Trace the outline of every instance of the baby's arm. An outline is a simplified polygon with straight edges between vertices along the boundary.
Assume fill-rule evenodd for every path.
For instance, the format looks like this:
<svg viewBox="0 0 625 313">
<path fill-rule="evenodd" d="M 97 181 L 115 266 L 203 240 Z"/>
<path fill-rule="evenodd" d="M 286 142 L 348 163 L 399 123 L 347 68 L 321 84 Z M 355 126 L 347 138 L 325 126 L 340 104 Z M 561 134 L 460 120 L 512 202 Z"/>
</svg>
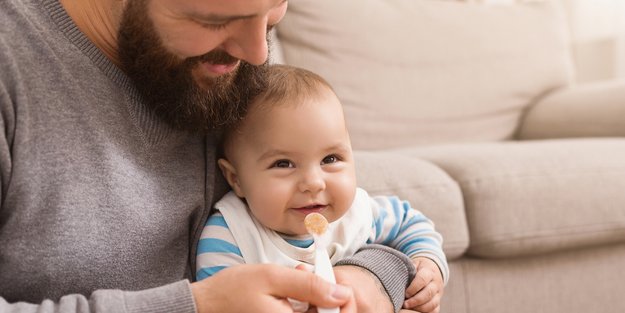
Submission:
<svg viewBox="0 0 625 313">
<path fill-rule="evenodd" d="M 198 244 L 197 253 L 197 270 L 196 275 L 198 281 L 214 275 L 219 271 L 228 267 L 245 263 L 241 253 L 231 232 L 221 213 L 217 212 L 207 219 Z"/>
<path fill-rule="evenodd" d="M 433 222 L 420 212 L 412 208 L 407 201 L 402 201 L 395 197 L 373 197 L 372 202 L 374 217 L 374 233 L 370 239 L 374 243 L 380 243 L 394 248 L 402 252 L 411 258 L 417 270 L 415 278 L 406 291 L 406 301 L 403 306 L 421 312 L 438 312 L 440 300 L 444 286 L 448 279 L 449 271 L 446 259 L 442 249 L 442 236 L 435 231 Z"/>
<path fill-rule="evenodd" d="M 419 211 L 411 207 L 407 201 L 400 200 L 396 197 L 377 196 L 371 198 L 372 209 L 374 217 L 373 229 L 372 234 L 369 239 L 369 243 L 375 243 L 385 245 L 396 249 L 407 255 L 412 259 L 423 257 L 428 258 L 435 262 L 439 268 L 445 283 L 447 282 L 449 271 L 445 255 L 442 249 L 442 236 L 434 228 L 434 223 Z"/>
</svg>

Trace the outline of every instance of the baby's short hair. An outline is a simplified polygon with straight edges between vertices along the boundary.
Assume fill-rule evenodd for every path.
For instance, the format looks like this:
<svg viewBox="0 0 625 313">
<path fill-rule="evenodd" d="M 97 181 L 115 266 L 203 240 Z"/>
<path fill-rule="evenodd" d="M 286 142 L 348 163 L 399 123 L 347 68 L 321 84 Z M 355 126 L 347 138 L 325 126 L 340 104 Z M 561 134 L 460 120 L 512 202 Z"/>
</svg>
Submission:
<svg viewBox="0 0 625 313">
<path fill-rule="evenodd" d="M 277 64 L 267 66 L 266 73 L 266 83 L 265 88 L 252 99 L 248 105 L 248 110 L 253 107 L 261 110 L 270 109 L 280 105 L 295 105 L 318 97 L 322 97 L 325 93 L 334 91 L 328 82 L 319 75 L 308 70 L 292 66 Z M 232 135 L 239 129 L 245 118 L 236 122 L 225 129 L 222 139 L 222 148 L 230 142 Z"/>
<path fill-rule="evenodd" d="M 303 102 L 308 99 L 321 96 L 326 91 L 334 92 L 329 83 L 319 75 L 308 70 L 292 66 L 276 64 L 268 66 L 266 75 L 267 79 L 266 88 L 253 98 L 250 105 L 261 105 L 271 107 L 277 105 L 288 103 L 298 104 Z"/>
</svg>

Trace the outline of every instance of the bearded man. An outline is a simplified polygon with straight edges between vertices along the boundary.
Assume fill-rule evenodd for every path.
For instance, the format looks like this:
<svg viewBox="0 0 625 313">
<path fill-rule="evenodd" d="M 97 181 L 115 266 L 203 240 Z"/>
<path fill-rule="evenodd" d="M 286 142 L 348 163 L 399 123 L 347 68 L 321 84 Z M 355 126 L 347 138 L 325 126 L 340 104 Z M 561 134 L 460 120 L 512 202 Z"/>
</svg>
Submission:
<svg viewBox="0 0 625 313">
<path fill-rule="evenodd" d="M 242 265 L 200 282 L 194 282 L 194 250 L 211 207 L 226 191 L 226 184 L 216 170 L 216 143 L 220 130 L 244 116 L 248 100 L 265 87 L 264 66 L 268 58 L 267 32 L 285 15 L 288 3 L 284 0 L 7 0 L 0 2 L 0 121 L 3 132 L 0 139 L 0 312 L 243 312 L 291 312 L 288 297 L 325 307 L 340 306 L 342 312 L 390 312 L 393 308 L 383 287 L 408 280 L 388 272 L 386 264 L 397 262 L 398 254 L 375 248 L 344 262 L 349 265 L 335 268 L 339 284 L 330 284 L 305 271 L 268 265 Z"/>
</svg>

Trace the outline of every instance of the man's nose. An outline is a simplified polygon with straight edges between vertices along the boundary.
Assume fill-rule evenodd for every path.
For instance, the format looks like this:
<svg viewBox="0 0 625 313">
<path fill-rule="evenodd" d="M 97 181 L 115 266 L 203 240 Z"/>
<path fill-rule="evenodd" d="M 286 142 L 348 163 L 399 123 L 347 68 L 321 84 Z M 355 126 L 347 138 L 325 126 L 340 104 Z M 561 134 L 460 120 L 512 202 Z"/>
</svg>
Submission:
<svg viewBox="0 0 625 313">
<path fill-rule="evenodd" d="M 247 62 L 254 65 L 261 65 L 267 60 L 268 56 L 267 27 L 267 19 L 259 17 L 246 20 L 245 22 L 231 37 L 224 45 L 225 50 L 231 55 L 236 58 Z"/>
</svg>

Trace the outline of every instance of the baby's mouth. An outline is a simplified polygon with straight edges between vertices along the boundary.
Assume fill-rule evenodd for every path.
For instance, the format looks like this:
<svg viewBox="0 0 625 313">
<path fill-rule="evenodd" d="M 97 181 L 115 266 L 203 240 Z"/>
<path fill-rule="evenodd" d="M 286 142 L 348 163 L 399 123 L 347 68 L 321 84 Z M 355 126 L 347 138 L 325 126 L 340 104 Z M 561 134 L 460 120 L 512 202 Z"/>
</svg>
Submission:
<svg viewBox="0 0 625 313">
<path fill-rule="evenodd" d="M 327 205 L 319 204 L 312 204 L 314 205 L 303 206 L 305 207 L 292 208 L 295 210 L 301 213 L 307 214 L 314 213 L 318 213 L 324 210 L 328 207 Z"/>
</svg>

